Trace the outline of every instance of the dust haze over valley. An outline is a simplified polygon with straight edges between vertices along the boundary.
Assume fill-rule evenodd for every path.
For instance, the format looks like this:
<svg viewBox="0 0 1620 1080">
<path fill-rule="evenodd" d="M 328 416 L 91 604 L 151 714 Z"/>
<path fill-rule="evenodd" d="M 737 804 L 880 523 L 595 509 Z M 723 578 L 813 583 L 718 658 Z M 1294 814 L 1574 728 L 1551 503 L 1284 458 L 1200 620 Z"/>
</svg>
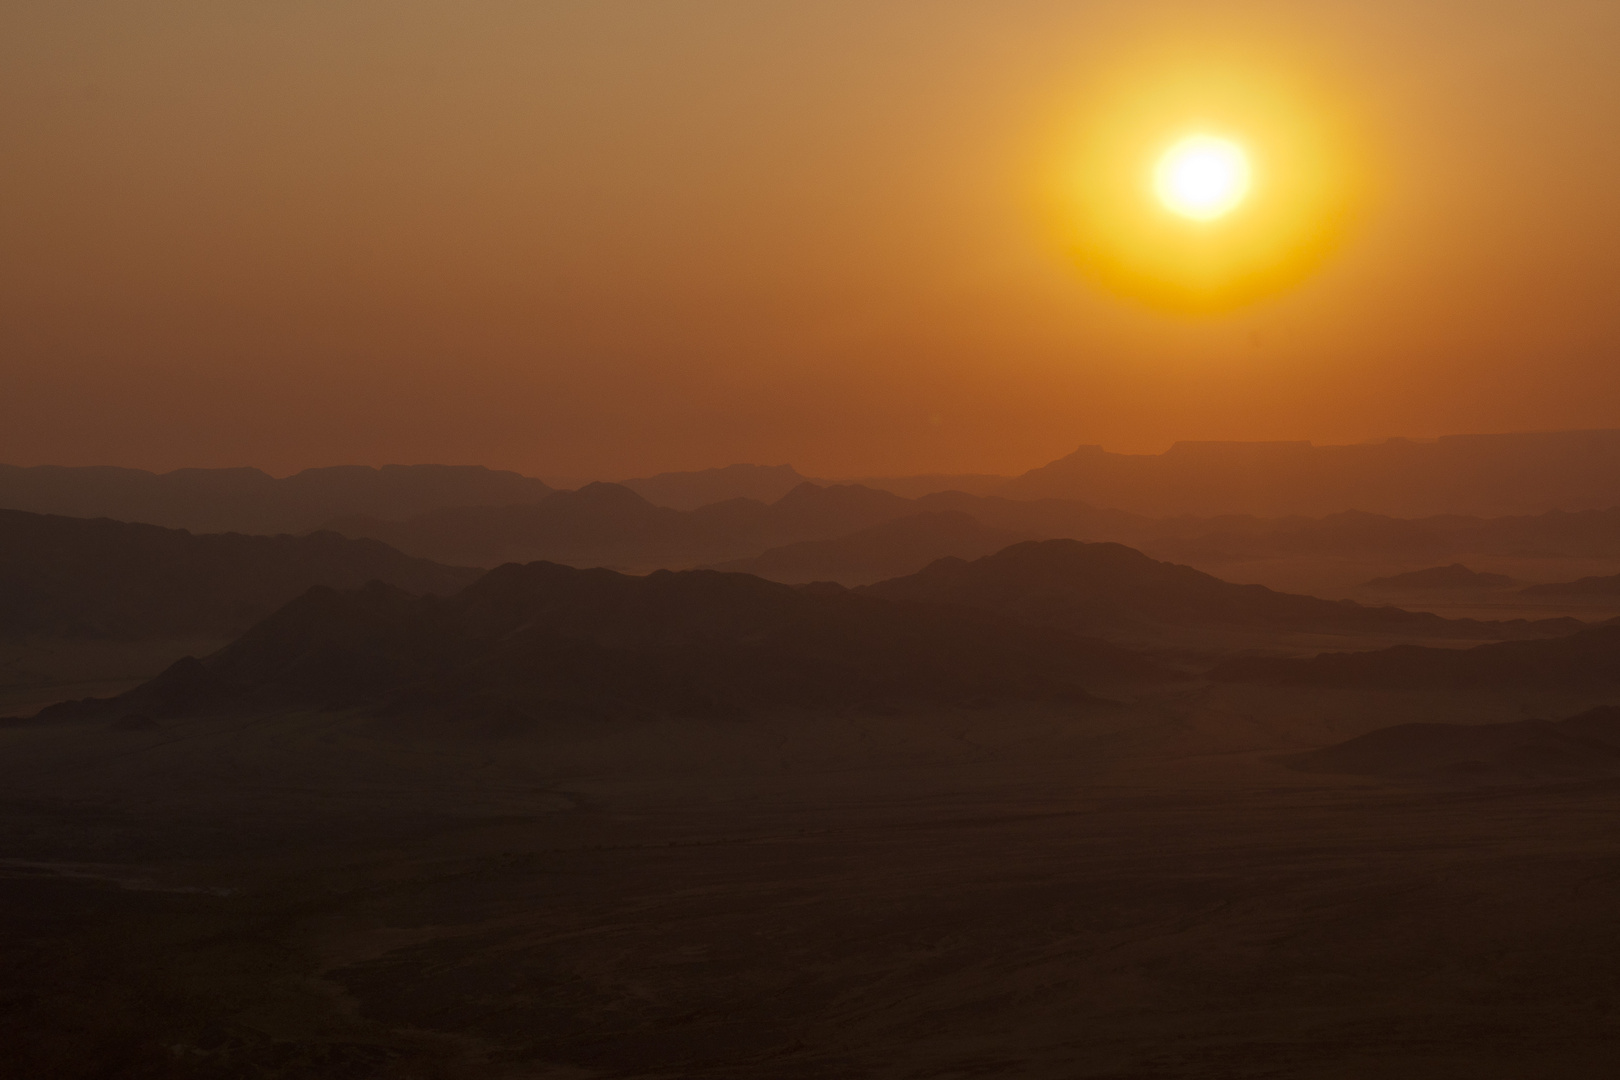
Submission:
<svg viewBox="0 0 1620 1080">
<path fill-rule="evenodd" d="M 0 1076 L 42 1080 L 787 1080 L 1003 1077 L 1031 1080 L 1578 1080 L 1611 1076 L 1620 1003 L 1620 388 L 1612 5 L 1165 3 L 536 4 L 341 1 L 325 5 L 149 4 L 0 12 L 0 121 L 9 142 L 0 239 Z"/>
</svg>

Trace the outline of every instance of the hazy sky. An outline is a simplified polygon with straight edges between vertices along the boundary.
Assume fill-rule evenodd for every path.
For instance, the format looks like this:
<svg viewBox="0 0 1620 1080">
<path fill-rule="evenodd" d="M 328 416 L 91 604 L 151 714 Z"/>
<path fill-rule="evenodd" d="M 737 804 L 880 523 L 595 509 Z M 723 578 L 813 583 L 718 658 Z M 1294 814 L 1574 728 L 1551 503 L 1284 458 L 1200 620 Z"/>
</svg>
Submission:
<svg viewBox="0 0 1620 1080">
<path fill-rule="evenodd" d="M 1155 452 L 1177 439 L 1359 440 L 1387 435 L 1620 426 L 1620 4 L 1605 0 L 1204 3 L 885 0 L 486 0 L 54 2 L 0 8 L 0 460 L 18 464 L 257 465 L 278 473 L 332 463 L 475 462 L 545 474 L 619 476 L 751 459 L 826 474 L 1024 470 L 1086 443 Z M 1053 226 L 1052 181 L 1102 90 L 1208 48 L 1305 80 L 1372 183 L 1335 254 L 1294 288 L 1222 315 L 1166 314 L 1095 286 Z"/>
</svg>

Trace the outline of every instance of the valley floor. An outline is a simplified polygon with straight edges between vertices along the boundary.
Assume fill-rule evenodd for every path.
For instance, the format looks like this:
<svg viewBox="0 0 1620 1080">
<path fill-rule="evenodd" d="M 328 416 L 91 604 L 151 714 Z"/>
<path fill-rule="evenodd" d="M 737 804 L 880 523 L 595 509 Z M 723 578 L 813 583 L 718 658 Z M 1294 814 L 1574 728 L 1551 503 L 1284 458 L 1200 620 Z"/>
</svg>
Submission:
<svg viewBox="0 0 1620 1080">
<path fill-rule="evenodd" d="M 50 1077 L 747 1078 L 1505 1078 L 1611 1076 L 1620 987 L 1620 780 L 1490 787 L 1406 786 L 1293 772 L 1272 758 L 1410 718 L 1483 721 L 1571 710 L 1583 702 L 1460 701 L 1192 687 L 1093 712 L 993 710 L 921 716 L 788 716 L 734 723 L 671 722 L 509 733 L 500 739 L 334 714 L 186 720 L 134 732 L 80 724 L 0 729 L 0 1035 L 11 1076 Z"/>
</svg>

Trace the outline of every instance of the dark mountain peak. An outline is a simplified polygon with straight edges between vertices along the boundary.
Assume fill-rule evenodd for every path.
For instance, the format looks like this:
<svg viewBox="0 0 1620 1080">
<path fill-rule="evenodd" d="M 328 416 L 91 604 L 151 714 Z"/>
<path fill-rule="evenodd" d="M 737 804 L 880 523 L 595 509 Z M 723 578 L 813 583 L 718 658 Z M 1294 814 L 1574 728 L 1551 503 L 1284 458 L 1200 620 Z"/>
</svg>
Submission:
<svg viewBox="0 0 1620 1080">
<path fill-rule="evenodd" d="M 1178 440 L 1165 452 L 1164 457 L 1222 461 L 1276 458 L 1298 458 L 1314 449 L 1312 442 L 1300 440 L 1249 441 Z"/>
<path fill-rule="evenodd" d="M 108 517 L 204 532 L 299 533 L 338 518 L 360 515 L 396 521 L 445 507 L 525 504 L 537 501 L 553 490 L 539 480 L 477 466 L 416 465 L 356 466 L 315 467 L 280 480 L 254 468 L 182 469 L 162 474 L 127 469 L 0 466 L 0 506 L 78 517 Z"/>
<path fill-rule="evenodd" d="M 926 510 L 874 526 L 865 531 L 870 534 L 896 536 L 923 533 L 964 532 L 980 532 L 987 528 L 973 514 L 957 509 Z"/>
<path fill-rule="evenodd" d="M 917 571 L 944 556 L 980 557 L 1021 539 L 1017 534 L 988 527 L 969 514 L 959 510 L 933 510 L 895 518 L 828 540 L 801 541 L 773 548 L 754 558 L 720 564 L 716 569 L 740 571 L 783 582 L 837 581 L 847 585 L 866 584 Z"/>
<path fill-rule="evenodd" d="M 796 485 L 778 499 L 774 505 L 780 506 L 785 505 L 789 506 L 808 501 L 814 500 L 827 491 L 828 487 L 809 480 L 804 480 Z"/>
<path fill-rule="evenodd" d="M 572 506 L 585 508 L 638 510 L 655 506 L 650 501 L 626 486 L 611 482 L 595 481 L 573 491 L 560 491 L 548 496 L 545 502 L 552 507 Z"/>
<path fill-rule="evenodd" d="M 1062 473 L 1066 467 L 1089 465 L 1108 457 L 1113 456 L 1103 446 L 1095 444 L 1086 444 L 1078 447 L 1070 453 L 1054 460 L 1043 466 L 1039 466 L 1028 471 L 1024 476 L 1047 473 Z"/>
<path fill-rule="evenodd" d="M 313 467 L 302 470 L 286 478 L 289 483 L 317 485 L 325 483 L 336 483 L 341 484 L 369 480 L 380 472 L 398 470 L 406 468 L 402 466 L 385 466 L 382 470 L 366 465 L 335 465 Z"/>
<path fill-rule="evenodd" d="M 741 463 L 695 471 L 661 473 L 650 477 L 630 479 L 621 482 L 657 505 L 683 510 L 690 510 L 713 503 L 742 498 L 773 502 L 805 479 L 790 465 L 762 465 Z"/>
<path fill-rule="evenodd" d="M 780 511 L 814 510 L 819 511 L 845 510 L 856 507 L 877 508 L 886 512 L 911 506 L 911 501 L 892 493 L 857 484 L 840 484 L 824 485 L 805 480 L 793 488 L 772 505 Z"/>
<path fill-rule="evenodd" d="M 1620 501 L 1620 431 L 1448 436 L 1433 441 L 1395 440 L 1374 444 L 1315 446 L 1307 442 L 1179 442 L 1162 454 L 1115 454 L 1091 445 L 1008 481 L 1001 492 L 1016 497 L 1064 497 L 1151 515 L 1254 513 L 1270 516 L 1328 513 L 1354 505 L 1397 515 L 1448 513 L 1487 514 L 1536 513 L 1560 506 L 1579 508 L 1612 506 Z"/>
<path fill-rule="evenodd" d="M 1138 550 L 1116 542 L 1089 542 L 1073 539 L 1062 538 L 1040 541 L 1029 541 L 1011 546 L 987 558 L 988 565 L 1008 567 L 1039 567 L 1065 573 L 1077 571 L 1088 572 L 1100 568 L 1131 568 L 1147 572 L 1152 568 L 1172 565 L 1152 559 Z"/>
<path fill-rule="evenodd" d="M 915 594 L 937 590 L 1022 590 L 1058 587 L 1087 590 L 1127 588 L 1151 578 L 1181 582 L 1227 584 L 1189 567 L 1160 562 L 1127 545 L 1110 542 L 1092 543 L 1069 539 L 1018 542 L 990 555 L 970 562 L 957 558 L 938 560 L 912 577 L 883 582 L 871 587 L 881 595 Z"/>
<path fill-rule="evenodd" d="M 1276 592 L 1262 586 L 1229 583 L 1187 566 L 1157 561 L 1126 545 L 1062 539 L 1024 542 L 972 562 L 941 560 L 918 573 L 869 586 L 869 592 L 879 596 L 994 610 L 1019 619 L 1089 633 L 1138 632 L 1147 626 L 1222 625 L 1297 631 L 1401 632 L 1440 636 L 1482 638 L 1566 633 L 1581 625 L 1573 620 L 1556 620 L 1554 625 L 1447 620 L 1436 615 Z"/>
<path fill-rule="evenodd" d="M 420 598 L 414 594 L 376 579 L 354 589 L 337 589 L 323 585 L 313 586 L 253 627 L 224 652 L 241 651 L 266 641 L 295 636 L 308 642 L 338 641 L 352 638 L 357 632 L 378 629 L 405 616 Z"/>
<path fill-rule="evenodd" d="M 707 571 L 661 571 L 642 577 L 535 562 L 500 567 L 453 598 L 417 597 L 377 582 L 355 590 L 310 589 L 217 654 L 176 667 L 118 700 L 55 707 L 44 716 L 164 715 L 270 706 L 312 708 L 365 705 L 386 711 L 430 708 L 440 715 L 514 715 L 535 720 L 557 715 L 735 715 L 772 707 L 845 707 L 873 701 L 1090 700 L 1085 683 L 1164 677 L 1154 664 L 1116 647 L 1058 631 L 1019 625 L 989 614 L 897 604 L 835 588 L 799 589 L 746 575 Z"/>
<path fill-rule="evenodd" d="M 188 531 L 102 519 L 91 520 L 0 510 L 0 635 L 42 634 L 121 639 L 146 639 L 189 635 L 234 636 L 315 584 L 351 588 L 377 578 L 413 592 L 455 594 L 479 573 L 409 557 L 378 540 L 349 538 L 327 531 L 303 536 L 258 536 L 233 533 L 194 535 Z"/>
<path fill-rule="evenodd" d="M 701 570 L 681 571 L 659 570 L 640 578 L 600 568 L 582 570 L 547 562 L 498 567 L 458 597 L 455 605 L 469 627 L 477 626 L 483 634 L 507 634 L 528 626 L 544 626 L 551 631 L 618 645 L 655 641 L 695 643 L 751 627 L 755 631 L 802 615 L 813 599 L 787 586 L 748 575 Z"/>
</svg>

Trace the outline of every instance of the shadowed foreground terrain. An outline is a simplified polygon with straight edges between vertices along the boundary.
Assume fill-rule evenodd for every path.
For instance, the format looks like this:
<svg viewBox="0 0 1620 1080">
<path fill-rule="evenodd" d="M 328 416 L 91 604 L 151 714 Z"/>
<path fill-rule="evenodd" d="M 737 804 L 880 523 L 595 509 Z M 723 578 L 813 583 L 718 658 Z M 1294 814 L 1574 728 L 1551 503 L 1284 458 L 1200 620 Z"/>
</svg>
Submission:
<svg viewBox="0 0 1620 1080">
<path fill-rule="evenodd" d="M 972 564 L 954 559 L 880 589 L 798 588 L 714 570 L 631 576 L 541 563 L 495 569 L 453 596 L 416 595 L 388 585 L 310 590 L 229 645 L 110 700 L 64 703 L 0 729 L 0 1041 L 10 1074 L 33 1078 L 515 1080 L 922 1078 L 1578 1078 L 1608 1076 L 1620 982 L 1617 684 L 1564 671 L 1613 652 L 1613 627 L 1465 647 L 1527 626 L 1463 624 L 1231 585 L 1119 545 L 1022 544 Z M 1137 653 L 1076 630 L 1180 626 L 1277 646 L 1230 651 L 1209 679 L 1185 652 Z M 1393 657 L 1442 672 L 1437 679 L 1311 679 L 1322 663 L 1381 671 Z M 1371 652 L 1291 661 L 1327 629 Z M 1402 633 L 1454 647 L 1377 647 Z M 1506 673 L 1488 684 L 1468 674 L 1480 665 Z"/>
<path fill-rule="evenodd" d="M 492 738 L 438 723 L 331 713 L 175 720 L 135 732 L 84 722 L 0 730 L 4 863 L 0 865 L 0 1030 L 14 1075 L 37 1077 L 1290 1077 L 1602 1077 L 1611 1061 L 1616 982 L 1620 785 L 1612 781 L 1430 789 L 1303 774 L 1266 759 L 1302 736 L 1280 735 L 1307 700 L 1220 699 L 1211 691 L 1104 713 L 1037 705 L 882 716 L 788 714 L 737 721 L 563 723 L 518 737 Z M 1329 701 L 1303 738 L 1342 738 L 1390 707 Z"/>
<path fill-rule="evenodd" d="M 1591 778 L 1620 776 L 1620 708 L 1600 707 L 1561 721 L 1528 720 L 1515 723 L 1477 724 L 1412 723 L 1380 729 L 1338 745 L 1293 756 L 1286 763 L 1302 771 L 1464 780 L 1475 779 Z"/>
</svg>

